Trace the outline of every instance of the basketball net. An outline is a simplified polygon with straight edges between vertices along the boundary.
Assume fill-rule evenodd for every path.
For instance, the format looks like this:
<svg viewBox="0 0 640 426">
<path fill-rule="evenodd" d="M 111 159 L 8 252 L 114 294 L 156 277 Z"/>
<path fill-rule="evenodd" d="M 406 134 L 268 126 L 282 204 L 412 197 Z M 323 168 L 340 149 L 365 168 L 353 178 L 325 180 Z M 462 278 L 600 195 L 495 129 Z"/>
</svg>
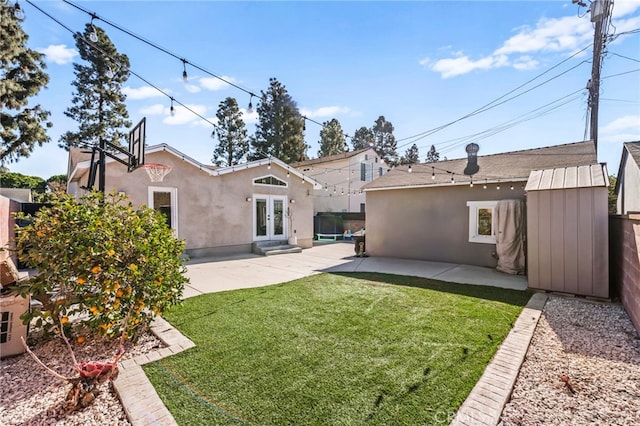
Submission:
<svg viewBox="0 0 640 426">
<path fill-rule="evenodd" d="M 163 181 L 164 177 L 172 170 L 172 167 L 168 165 L 153 163 L 146 163 L 140 167 L 144 168 L 148 176 L 152 182 L 159 182 Z"/>
</svg>

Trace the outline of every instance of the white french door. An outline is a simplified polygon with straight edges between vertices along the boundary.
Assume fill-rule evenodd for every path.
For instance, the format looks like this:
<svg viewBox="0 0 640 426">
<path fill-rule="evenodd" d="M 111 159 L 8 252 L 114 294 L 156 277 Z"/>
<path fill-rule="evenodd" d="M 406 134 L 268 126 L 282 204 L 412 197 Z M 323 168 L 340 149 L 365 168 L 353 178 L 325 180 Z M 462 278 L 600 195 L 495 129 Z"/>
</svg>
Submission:
<svg viewBox="0 0 640 426">
<path fill-rule="evenodd" d="M 254 195 L 253 200 L 253 222 L 254 240 L 257 241 L 279 239 L 287 239 L 286 225 L 287 213 L 286 208 L 287 197 L 274 195 Z"/>
</svg>

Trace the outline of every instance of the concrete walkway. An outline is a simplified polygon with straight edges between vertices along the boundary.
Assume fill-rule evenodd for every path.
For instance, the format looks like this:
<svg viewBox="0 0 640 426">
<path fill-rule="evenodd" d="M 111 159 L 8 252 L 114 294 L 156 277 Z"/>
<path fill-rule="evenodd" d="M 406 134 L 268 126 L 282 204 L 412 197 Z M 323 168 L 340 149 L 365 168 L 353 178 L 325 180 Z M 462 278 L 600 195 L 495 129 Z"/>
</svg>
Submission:
<svg viewBox="0 0 640 426">
<path fill-rule="evenodd" d="M 492 286 L 522 290 L 527 288 L 526 277 L 503 274 L 489 268 L 444 263 L 384 258 L 355 258 L 353 243 L 340 242 L 328 244 L 322 244 L 298 253 L 273 256 L 261 256 L 246 254 L 225 258 L 191 260 L 187 266 L 187 276 L 191 279 L 184 292 L 184 298 L 207 293 L 270 285 L 284 282 L 323 272 L 375 272 L 431 278 L 451 282 Z M 546 295 L 536 294 L 522 312 L 512 330 L 500 347 L 496 355 L 454 419 L 454 425 L 496 425 L 514 384 L 546 299 Z M 183 336 L 167 322 L 160 318 L 154 323 L 152 330 L 168 347 L 120 363 L 120 377 L 113 383 L 132 425 L 176 425 L 175 421 L 160 399 L 141 368 L 145 364 L 179 352 L 194 346 L 193 342 Z"/>
<path fill-rule="evenodd" d="M 474 266 L 425 261 L 374 257 L 360 258 L 355 257 L 354 246 L 350 241 L 317 245 L 300 253 L 271 256 L 262 256 L 246 254 L 226 258 L 204 259 L 193 259 L 187 265 L 187 276 L 190 280 L 184 291 L 185 298 L 207 293 L 244 288 L 257 287 L 290 281 L 322 272 L 375 272 L 422 277 L 457 283 L 486 285 L 521 290 L 527 289 L 527 281 L 525 276 L 517 276 L 500 273 L 494 269 Z"/>
</svg>

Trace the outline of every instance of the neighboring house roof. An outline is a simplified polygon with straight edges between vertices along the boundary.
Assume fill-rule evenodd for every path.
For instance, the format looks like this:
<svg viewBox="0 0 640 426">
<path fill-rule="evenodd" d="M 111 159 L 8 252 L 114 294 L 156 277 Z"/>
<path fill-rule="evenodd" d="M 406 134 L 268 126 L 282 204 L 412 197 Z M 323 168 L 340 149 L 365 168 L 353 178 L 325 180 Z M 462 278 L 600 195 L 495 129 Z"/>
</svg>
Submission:
<svg viewBox="0 0 640 426">
<path fill-rule="evenodd" d="M 145 147 L 145 156 L 157 152 L 167 152 L 186 162 L 212 176 L 218 176 L 238 171 L 271 164 L 280 167 L 288 172 L 313 185 L 315 189 L 322 189 L 321 184 L 315 180 L 299 172 L 293 167 L 274 157 L 262 159 L 242 164 L 219 168 L 215 166 L 203 164 L 172 147 L 165 143 L 157 145 Z M 72 181 L 76 176 L 80 176 L 89 169 L 91 154 L 88 154 L 88 158 L 74 163 L 74 154 L 76 160 L 80 158 L 78 153 L 70 153 L 70 168 L 73 167 L 69 175 L 68 181 Z M 116 161 L 108 157 L 105 163 L 110 163 Z M 124 155 L 117 156 L 124 159 Z"/>
<path fill-rule="evenodd" d="M 593 141 L 585 141 L 573 143 L 476 157 L 479 168 L 478 172 L 471 176 L 463 174 L 467 165 L 467 158 L 441 161 L 430 163 L 421 163 L 408 166 L 398 166 L 383 176 L 376 179 L 364 187 L 364 191 L 427 187 L 442 185 L 469 185 L 471 181 L 478 183 L 508 181 L 527 181 L 532 170 L 538 170 L 591 165 L 597 163 L 597 157 Z"/>
<path fill-rule="evenodd" d="M 291 164 L 291 167 L 299 168 L 301 167 L 320 164 L 333 161 L 351 158 L 363 152 L 371 150 L 375 152 L 374 147 L 370 147 L 357 150 L 351 151 L 318 158 L 314 159 L 297 162 Z"/>
<path fill-rule="evenodd" d="M 578 166 L 540 170 L 533 170 L 530 175 L 524 191 L 548 190 L 578 188 L 601 187 L 607 187 L 609 184 L 606 166 L 602 164 L 591 164 L 593 165 Z"/>
<path fill-rule="evenodd" d="M 619 195 L 620 186 L 622 183 L 622 179 L 619 179 L 622 175 L 624 167 L 626 167 L 626 164 L 628 157 L 631 157 L 640 170 L 640 140 L 635 142 L 627 142 L 623 144 L 622 158 L 620 162 L 618 173 L 617 175 L 618 179 L 616 180 L 615 193 Z"/>
</svg>

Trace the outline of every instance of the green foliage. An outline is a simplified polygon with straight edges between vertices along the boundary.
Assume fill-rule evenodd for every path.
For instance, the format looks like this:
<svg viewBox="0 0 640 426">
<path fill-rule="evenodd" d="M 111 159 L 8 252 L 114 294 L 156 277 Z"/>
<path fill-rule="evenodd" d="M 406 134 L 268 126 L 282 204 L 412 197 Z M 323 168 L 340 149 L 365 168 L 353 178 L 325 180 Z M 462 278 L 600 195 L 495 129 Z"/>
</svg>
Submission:
<svg viewBox="0 0 640 426">
<path fill-rule="evenodd" d="M 436 150 L 435 146 L 431 144 L 431 148 L 427 154 L 425 162 L 428 163 L 433 163 L 439 161 L 439 157 L 440 155 Z"/>
<path fill-rule="evenodd" d="M 617 181 L 617 177 L 613 175 L 609 176 L 608 199 L 608 208 L 609 214 L 617 214 L 617 194 L 615 193 L 615 189 Z"/>
<path fill-rule="evenodd" d="M 121 87 L 128 78 L 129 74 L 129 58 L 123 54 L 119 54 L 107 35 L 100 27 L 87 23 L 83 35 L 78 33 L 74 35 L 80 56 L 89 65 L 74 64 L 76 79 L 72 84 L 75 88 L 72 100 L 73 105 L 65 111 L 65 115 L 79 123 L 79 128 L 77 132 L 69 131 L 60 137 L 59 146 L 68 150 L 71 147 L 86 146 L 98 143 L 101 138 L 119 147 L 128 136 L 127 128 L 132 126 L 125 104 L 126 96 L 121 92 Z M 95 49 L 83 40 L 89 40 L 89 36 L 93 31 L 94 26 L 98 37 Z"/>
<path fill-rule="evenodd" d="M 334 118 L 334 119 L 323 123 L 323 126 L 320 132 L 320 149 L 318 152 L 318 157 L 323 157 L 337 154 L 344 153 L 346 145 L 345 140 L 345 136 L 341 126 L 338 120 Z"/>
<path fill-rule="evenodd" d="M 363 126 L 356 131 L 352 139 L 352 145 L 354 150 L 358 150 L 368 148 L 374 143 L 374 135 L 371 129 Z"/>
<path fill-rule="evenodd" d="M 411 147 L 407 149 L 404 156 L 400 159 L 400 163 L 403 164 L 415 164 L 419 163 L 419 151 L 417 145 L 414 143 Z"/>
<path fill-rule="evenodd" d="M 26 47 L 28 37 L 13 14 L 14 8 L 11 3 L 0 2 L 0 66 L 0 141 L 0 163 L 13 162 L 22 157 L 28 157 L 36 146 L 41 146 L 50 140 L 45 129 L 53 125 L 47 120 L 51 114 L 39 105 L 30 104 L 29 99 L 37 94 L 48 83 L 49 78 L 45 71 L 46 66 L 43 60 L 43 55 Z"/>
<path fill-rule="evenodd" d="M 246 128 L 242 116 L 235 98 L 227 97 L 224 101 L 220 102 L 217 113 L 218 125 L 215 129 L 214 133 L 219 142 L 214 151 L 213 156 L 213 163 L 219 166 L 229 166 L 238 164 L 246 159 L 249 149 L 249 145 Z"/>
<path fill-rule="evenodd" d="M 39 177 L 25 175 L 14 172 L 7 172 L 5 173 L 0 173 L 0 186 L 6 188 L 27 188 L 37 192 L 44 192 L 47 186 L 47 182 L 43 179 Z"/>
<path fill-rule="evenodd" d="M 371 130 L 374 137 L 374 146 L 376 151 L 389 166 L 394 165 L 398 162 L 397 143 L 394 135 L 393 134 L 394 128 L 391 122 L 387 121 L 384 116 L 379 116 Z"/>
<path fill-rule="evenodd" d="M 249 159 L 254 160 L 270 156 L 278 158 L 286 163 L 304 160 L 308 147 L 304 141 L 304 118 L 300 115 L 296 103 L 288 93 L 284 85 L 274 78 L 270 78 L 270 85 L 266 92 L 261 91 L 261 100 L 257 108 L 259 119 L 254 136 L 251 140 L 252 152 Z"/>
<path fill-rule="evenodd" d="M 39 273 L 22 286 L 20 290 L 43 303 L 43 309 L 24 314 L 25 322 L 37 317 L 37 325 L 49 332 L 60 321 L 65 324 L 71 316 L 80 315 L 82 325 L 112 338 L 122 335 L 136 337 L 136 332 L 148 326 L 155 316 L 171 306 L 179 303 L 185 282 L 183 261 L 180 257 L 184 249 L 184 242 L 175 238 L 162 215 L 147 207 L 135 209 L 126 197 L 112 193 L 106 197 L 96 192 L 82 198 L 79 202 L 69 196 L 63 197 L 51 207 L 41 209 L 34 217 L 32 223 L 19 231 L 17 242 L 18 255 L 29 267 L 37 269 Z"/>
</svg>

